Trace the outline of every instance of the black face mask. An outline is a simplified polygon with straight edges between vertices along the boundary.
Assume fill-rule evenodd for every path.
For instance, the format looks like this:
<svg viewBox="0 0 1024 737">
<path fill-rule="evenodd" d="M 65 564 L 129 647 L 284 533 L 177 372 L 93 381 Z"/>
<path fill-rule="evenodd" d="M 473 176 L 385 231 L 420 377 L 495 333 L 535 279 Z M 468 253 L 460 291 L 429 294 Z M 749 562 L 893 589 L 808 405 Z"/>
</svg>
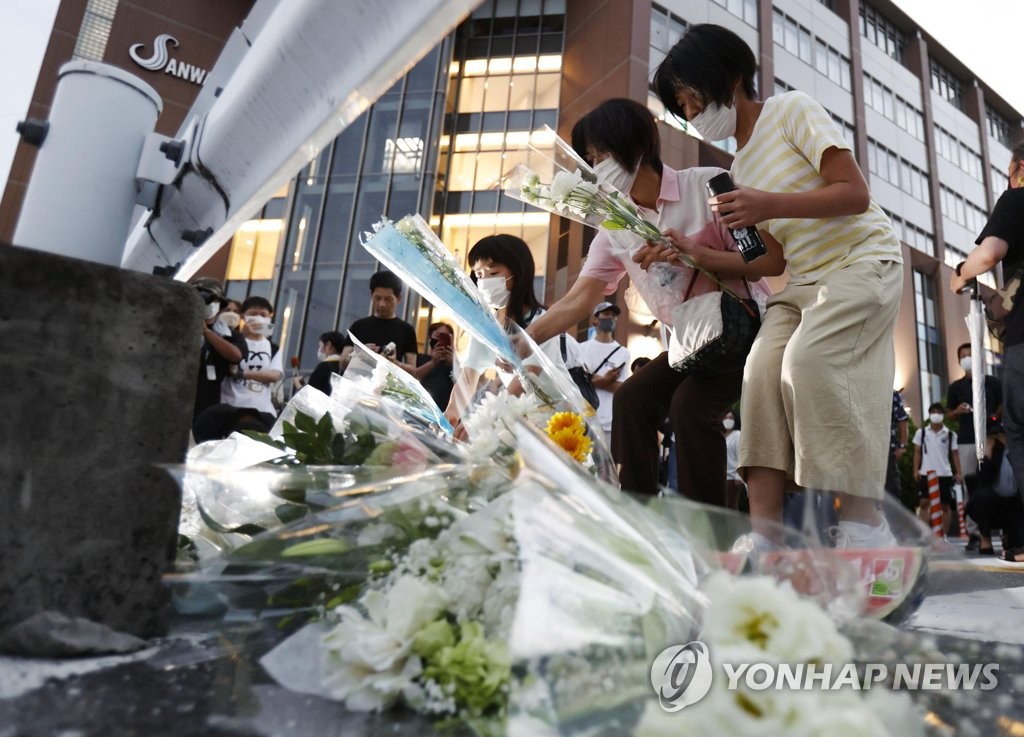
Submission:
<svg viewBox="0 0 1024 737">
<path fill-rule="evenodd" d="M 601 318 L 597 320 L 597 327 L 604 332 L 614 332 L 616 326 L 616 322 L 615 318 Z"/>
</svg>

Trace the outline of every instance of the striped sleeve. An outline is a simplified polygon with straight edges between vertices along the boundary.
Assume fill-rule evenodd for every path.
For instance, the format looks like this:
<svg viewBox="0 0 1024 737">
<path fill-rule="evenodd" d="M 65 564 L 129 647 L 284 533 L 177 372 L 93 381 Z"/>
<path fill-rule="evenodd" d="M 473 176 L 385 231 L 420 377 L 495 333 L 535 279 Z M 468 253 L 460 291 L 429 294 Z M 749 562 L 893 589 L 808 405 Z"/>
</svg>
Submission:
<svg viewBox="0 0 1024 737">
<path fill-rule="evenodd" d="M 822 157 L 825 151 L 833 147 L 844 150 L 852 150 L 835 122 L 818 102 L 803 92 L 793 92 L 785 96 L 786 110 L 783 116 L 783 125 L 786 136 L 815 168 L 820 171 Z"/>
</svg>

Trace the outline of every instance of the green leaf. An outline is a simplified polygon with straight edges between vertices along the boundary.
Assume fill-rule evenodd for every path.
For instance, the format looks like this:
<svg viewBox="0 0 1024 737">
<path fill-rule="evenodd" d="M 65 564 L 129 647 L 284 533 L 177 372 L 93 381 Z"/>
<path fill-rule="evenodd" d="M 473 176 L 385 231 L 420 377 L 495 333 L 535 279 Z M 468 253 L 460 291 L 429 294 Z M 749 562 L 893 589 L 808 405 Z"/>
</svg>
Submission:
<svg viewBox="0 0 1024 737">
<path fill-rule="evenodd" d="M 317 424 L 313 417 L 301 412 L 297 412 L 295 416 L 295 426 L 299 429 L 306 433 L 315 434 L 317 429 Z"/>
<path fill-rule="evenodd" d="M 348 551 L 351 547 L 348 543 L 343 540 L 336 538 L 321 538 L 302 542 L 285 549 L 282 553 L 282 557 L 299 557 L 340 554 Z"/>
<path fill-rule="evenodd" d="M 601 223 L 601 227 L 610 230 L 620 230 L 624 229 L 622 225 L 612 220 L 606 220 Z"/>
</svg>

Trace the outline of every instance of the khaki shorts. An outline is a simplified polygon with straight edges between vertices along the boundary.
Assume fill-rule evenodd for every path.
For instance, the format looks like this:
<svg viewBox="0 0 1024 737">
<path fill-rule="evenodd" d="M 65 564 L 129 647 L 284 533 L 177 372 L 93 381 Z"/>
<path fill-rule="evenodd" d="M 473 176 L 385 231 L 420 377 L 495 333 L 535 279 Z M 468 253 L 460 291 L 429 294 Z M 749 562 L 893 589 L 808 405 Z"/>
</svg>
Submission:
<svg viewBox="0 0 1024 737">
<path fill-rule="evenodd" d="M 902 264 L 891 261 L 870 261 L 849 265 L 810 285 L 791 285 L 769 299 L 767 313 L 746 363 L 741 404 L 743 423 L 739 453 L 740 468 L 758 466 L 782 470 L 802 488 L 846 492 L 873 498 L 882 498 L 888 457 L 894 371 L 893 331 L 903 284 Z"/>
</svg>

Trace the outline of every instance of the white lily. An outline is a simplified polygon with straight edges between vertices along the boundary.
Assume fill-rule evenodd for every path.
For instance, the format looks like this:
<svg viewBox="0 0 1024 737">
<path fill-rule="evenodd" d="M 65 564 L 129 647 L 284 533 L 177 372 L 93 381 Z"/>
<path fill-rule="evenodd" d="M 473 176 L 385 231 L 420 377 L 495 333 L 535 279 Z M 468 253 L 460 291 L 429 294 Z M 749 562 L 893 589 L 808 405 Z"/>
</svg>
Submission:
<svg viewBox="0 0 1024 737">
<path fill-rule="evenodd" d="M 393 704 L 403 692 L 414 688 L 413 680 L 421 674 L 422 667 L 418 657 L 410 656 L 412 640 L 419 630 L 437 619 L 447 604 L 447 596 L 439 587 L 410 576 L 403 576 L 385 593 L 370 591 L 360 599 L 368 617 L 355 607 L 343 606 L 335 610 L 342 620 L 323 637 L 324 659 L 322 664 L 323 684 L 332 698 L 343 700 L 350 709 L 361 711 L 381 710 Z"/>
</svg>

